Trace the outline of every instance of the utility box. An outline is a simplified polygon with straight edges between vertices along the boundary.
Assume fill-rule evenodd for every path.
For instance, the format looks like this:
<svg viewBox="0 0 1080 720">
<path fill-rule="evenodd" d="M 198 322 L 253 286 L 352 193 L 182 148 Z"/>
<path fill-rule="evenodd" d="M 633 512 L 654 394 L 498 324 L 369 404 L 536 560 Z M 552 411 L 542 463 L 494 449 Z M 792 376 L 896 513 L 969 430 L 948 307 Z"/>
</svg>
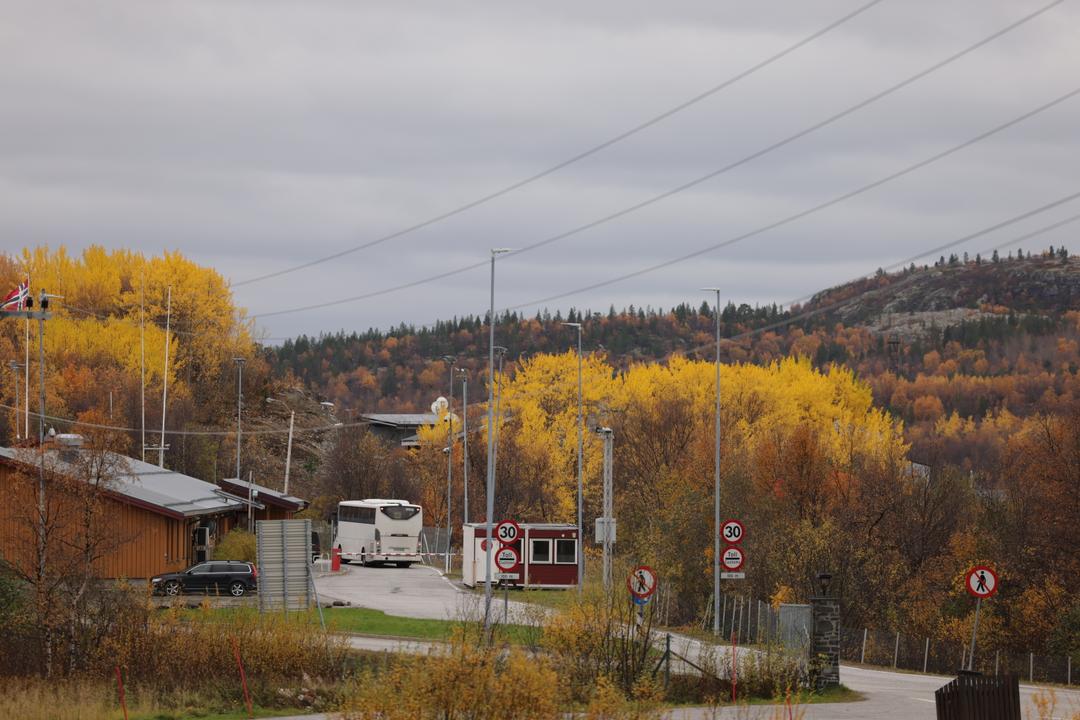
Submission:
<svg viewBox="0 0 1080 720">
<path fill-rule="evenodd" d="M 565 589 L 577 586 L 580 570 L 578 563 L 578 534 L 576 525 L 560 524 L 521 523 L 519 539 L 508 545 L 517 552 L 518 563 L 509 569 L 499 569 L 495 563 L 496 552 L 504 545 L 496 541 L 492 546 L 490 567 L 486 567 L 486 523 L 468 523 L 463 526 L 463 583 L 470 588 L 489 582 L 504 581 L 512 587 L 527 589 Z M 492 523 L 493 532 L 497 523 Z"/>
</svg>

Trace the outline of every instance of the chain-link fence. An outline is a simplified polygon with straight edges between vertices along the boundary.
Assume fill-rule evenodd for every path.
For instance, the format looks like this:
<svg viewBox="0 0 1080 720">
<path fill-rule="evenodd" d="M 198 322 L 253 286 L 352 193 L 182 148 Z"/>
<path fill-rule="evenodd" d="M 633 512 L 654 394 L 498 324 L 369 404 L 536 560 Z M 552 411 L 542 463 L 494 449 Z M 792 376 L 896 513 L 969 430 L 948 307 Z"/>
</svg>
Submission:
<svg viewBox="0 0 1080 720">
<path fill-rule="evenodd" d="M 894 632 L 845 628 L 841 635 L 841 661 L 940 674 L 952 674 L 969 666 L 970 645 L 966 642 L 946 642 Z M 1069 655 L 1054 655 L 993 650 L 981 650 L 977 646 L 973 666 L 975 670 L 987 675 L 1015 674 L 1027 682 L 1048 682 L 1068 685 L 1080 680 L 1073 673 L 1074 660 L 1080 653 Z"/>
</svg>

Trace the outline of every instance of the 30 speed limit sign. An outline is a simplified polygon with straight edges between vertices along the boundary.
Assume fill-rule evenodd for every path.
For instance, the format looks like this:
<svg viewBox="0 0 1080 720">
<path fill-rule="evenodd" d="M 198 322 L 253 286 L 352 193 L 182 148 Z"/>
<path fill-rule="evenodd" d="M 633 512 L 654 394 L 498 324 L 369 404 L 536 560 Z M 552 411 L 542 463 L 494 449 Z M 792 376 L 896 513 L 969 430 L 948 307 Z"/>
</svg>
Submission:
<svg viewBox="0 0 1080 720">
<path fill-rule="evenodd" d="M 510 545 L 516 542 L 521 534 L 520 528 L 518 524 L 511 520 L 506 520 L 499 523 L 494 530 L 496 540 L 503 545 Z"/>
<path fill-rule="evenodd" d="M 743 541 L 745 533 L 744 525 L 739 520 L 728 520 L 721 526 L 721 538 L 725 543 L 732 544 L 737 544 Z"/>
</svg>

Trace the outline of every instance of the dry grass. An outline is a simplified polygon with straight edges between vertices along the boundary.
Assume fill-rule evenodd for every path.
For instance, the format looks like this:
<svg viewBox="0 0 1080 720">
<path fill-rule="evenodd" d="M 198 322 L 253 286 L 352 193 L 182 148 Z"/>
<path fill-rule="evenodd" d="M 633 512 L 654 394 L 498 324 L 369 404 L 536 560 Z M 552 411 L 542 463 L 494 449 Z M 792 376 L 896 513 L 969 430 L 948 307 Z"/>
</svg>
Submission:
<svg viewBox="0 0 1080 720">
<path fill-rule="evenodd" d="M 1080 720 L 1080 708 L 1073 707 L 1059 710 L 1057 696 L 1053 688 L 1039 692 L 1031 700 L 1038 720 L 1056 720 L 1060 719 L 1071 720 Z"/>
</svg>

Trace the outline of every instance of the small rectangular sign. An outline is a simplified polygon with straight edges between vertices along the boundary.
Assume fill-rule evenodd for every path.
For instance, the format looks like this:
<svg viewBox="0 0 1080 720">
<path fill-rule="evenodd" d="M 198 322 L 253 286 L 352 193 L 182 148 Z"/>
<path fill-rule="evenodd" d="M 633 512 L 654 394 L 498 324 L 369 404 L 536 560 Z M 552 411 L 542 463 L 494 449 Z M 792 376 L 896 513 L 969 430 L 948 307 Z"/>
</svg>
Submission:
<svg viewBox="0 0 1080 720">
<path fill-rule="evenodd" d="M 745 579 L 745 572 L 721 572 L 720 576 L 722 580 L 723 579 L 729 579 L 740 580 Z"/>
<path fill-rule="evenodd" d="M 496 580 L 519 580 L 519 573 L 495 573 L 494 576 Z"/>
</svg>

